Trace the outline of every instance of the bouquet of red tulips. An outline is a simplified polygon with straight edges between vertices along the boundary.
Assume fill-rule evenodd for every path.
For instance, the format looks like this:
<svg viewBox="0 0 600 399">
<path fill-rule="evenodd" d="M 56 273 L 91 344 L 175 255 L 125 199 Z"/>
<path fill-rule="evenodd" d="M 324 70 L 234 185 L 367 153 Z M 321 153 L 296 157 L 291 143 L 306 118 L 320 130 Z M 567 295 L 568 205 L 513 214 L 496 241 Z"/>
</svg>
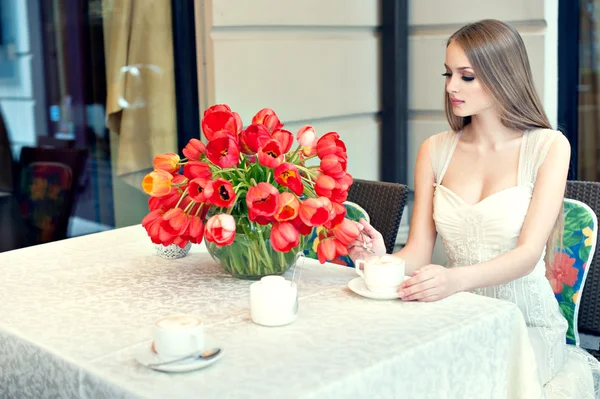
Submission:
<svg viewBox="0 0 600 399">
<path fill-rule="evenodd" d="M 319 138 L 311 125 L 300 128 L 296 135 L 296 147 L 293 134 L 286 129 L 272 109 L 262 109 L 252 119 L 252 123 L 244 128 L 240 116 L 227 105 L 219 104 L 206 109 L 202 121 L 202 128 L 207 144 L 192 138 L 183 150 L 184 160 L 174 153 L 158 154 L 154 160 L 154 171 L 145 176 L 142 185 L 145 192 L 150 195 L 149 204 L 150 213 L 141 221 L 153 243 L 165 245 L 175 244 L 183 248 L 188 242 L 200 243 L 204 238 L 212 255 L 234 274 L 251 275 L 278 274 L 285 271 L 287 263 L 303 248 L 304 239 L 316 226 L 321 226 L 317 253 L 320 263 L 348 254 L 348 246 L 360 234 L 355 223 L 345 218 L 346 211 L 343 205 L 353 180 L 351 175 L 346 172 L 347 160 L 346 148 L 338 133 L 330 132 Z M 241 245 L 233 246 L 239 240 Z"/>
</svg>

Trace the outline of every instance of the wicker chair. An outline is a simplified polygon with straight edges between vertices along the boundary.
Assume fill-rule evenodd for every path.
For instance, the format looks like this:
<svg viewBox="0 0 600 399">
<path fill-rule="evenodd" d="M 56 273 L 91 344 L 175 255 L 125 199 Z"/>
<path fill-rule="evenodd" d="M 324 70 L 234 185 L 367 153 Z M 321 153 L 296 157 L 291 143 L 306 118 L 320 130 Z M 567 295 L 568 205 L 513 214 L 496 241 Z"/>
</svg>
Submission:
<svg viewBox="0 0 600 399">
<path fill-rule="evenodd" d="M 581 333 L 589 334 L 595 336 L 600 337 L 600 245 L 597 243 L 592 263 L 589 267 L 584 289 L 582 295 L 578 318 L 578 328 Z M 596 182 L 574 181 L 568 181 L 565 196 L 582 202 L 586 204 L 598 215 L 600 215 L 600 183 Z M 594 356 L 600 359 L 600 352 L 589 350 Z"/>
<path fill-rule="evenodd" d="M 362 207 L 369 215 L 372 226 L 382 234 L 386 247 L 387 253 L 392 253 L 395 243 L 401 219 L 406 202 L 408 191 L 407 185 L 400 184 L 355 179 L 349 191 L 348 200 L 354 202 Z"/>
</svg>

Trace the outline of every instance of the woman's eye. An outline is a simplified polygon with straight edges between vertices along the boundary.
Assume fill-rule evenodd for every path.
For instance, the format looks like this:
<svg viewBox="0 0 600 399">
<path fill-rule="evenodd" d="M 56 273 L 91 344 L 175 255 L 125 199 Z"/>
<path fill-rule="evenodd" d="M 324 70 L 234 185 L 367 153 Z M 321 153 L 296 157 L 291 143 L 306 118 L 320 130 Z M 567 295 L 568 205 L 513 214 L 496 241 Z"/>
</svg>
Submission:
<svg viewBox="0 0 600 399">
<path fill-rule="evenodd" d="M 451 77 L 452 75 L 450 73 L 446 72 L 447 73 L 443 73 L 442 76 L 447 77 Z"/>
<path fill-rule="evenodd" d="M 462 79 L 463 81 L 470 82 L 474 80 L 476 78 L 472 76 L 463 76 Z"/>
</svg>

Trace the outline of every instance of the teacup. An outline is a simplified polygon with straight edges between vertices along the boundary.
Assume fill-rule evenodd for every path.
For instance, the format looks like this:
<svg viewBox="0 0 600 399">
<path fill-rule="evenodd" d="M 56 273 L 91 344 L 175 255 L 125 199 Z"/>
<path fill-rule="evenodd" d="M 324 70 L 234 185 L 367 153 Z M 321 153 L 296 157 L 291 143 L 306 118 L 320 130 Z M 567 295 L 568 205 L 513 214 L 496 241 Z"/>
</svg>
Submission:
<svg viewBox="0 0 600 399">
<path fill-rule="evenodd" d="M 158 319 L 153 326 L 154 349 L 161 358 L 173 358 L 182 357 L 205 349 L 204 330 L 202 319 L 196 316 L 190 315 L 173 315 Z"/>
<path fill-rule="evenodd" d="M 404 281 L 405 271 L 405 262 L 403 259 L 387 255 L 382 256 L 373 256 L 364 260 L 360 259 L 355 262 L 355 270 L 363 278 L 368 289 L 374 293 L 389 294 L 395 293 L 399 286 Z"/>
</svg>

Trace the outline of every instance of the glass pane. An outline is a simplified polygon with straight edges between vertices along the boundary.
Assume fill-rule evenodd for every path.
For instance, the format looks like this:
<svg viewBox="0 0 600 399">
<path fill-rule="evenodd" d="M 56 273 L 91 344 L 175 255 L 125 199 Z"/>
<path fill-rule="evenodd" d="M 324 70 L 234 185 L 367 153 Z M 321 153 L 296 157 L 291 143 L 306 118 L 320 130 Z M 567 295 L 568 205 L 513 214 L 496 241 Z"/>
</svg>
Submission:
<svg viewBox="0 0 600 399">
<path fill-rule="evenodd" d="M 11 171 L 0 176 L 0 218 L 11 216 L 11 228 L 0 230 L 0 241 L 10 241 L 0 251 L 139 223 L 147 211 L 147 197 L 141 189 L 141 178 L 151 170 L 153 157 L 157 153 L 178 152 L 175 77 L 177 66 L 174 60 L 171 0 L 56 0 L 38 1 L 0 0 L 0 168 Z M 56 169 L 31 167 L 36 162 L 62 163 L 67 171 L 58 178 Z M 16 225 L 22 230 L 17 239 L 13 232 Z"/>
</svg>

